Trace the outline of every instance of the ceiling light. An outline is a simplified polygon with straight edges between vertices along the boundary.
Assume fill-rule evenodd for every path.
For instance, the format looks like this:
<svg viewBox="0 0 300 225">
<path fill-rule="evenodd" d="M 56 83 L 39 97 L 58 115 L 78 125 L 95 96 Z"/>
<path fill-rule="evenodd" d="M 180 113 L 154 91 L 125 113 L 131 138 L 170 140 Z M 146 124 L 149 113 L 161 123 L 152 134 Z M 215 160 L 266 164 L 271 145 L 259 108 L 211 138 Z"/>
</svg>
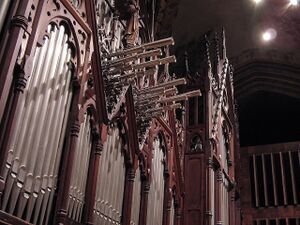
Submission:
<svg viewBox="0 0 300 225">
<path fill-rule="evenodd" d="M 276 38 L 277 34 L 276 30 L 271 28 L 268 29 L 262 33 L 262 39 L 264 42 L 268 42 Z"/>
<path fill-rule="evenodd" d="M 254 2 L 254 3 L 258 4 L 262 2 L 262 0 L 253 0 Z"/>
<path fill-rule="evenodd" d="M 299 5 L 298 4 L 298 0 L 290 0 L 290 5 L 295 6 Z"/>
<path fill-rule="evenodd" d="M 264 41 L 270 41 L 271 39 L 271 34 L 270 33 L 266 31 L 266 32 L 263 33 L 262 37 Z"/>
</svg>

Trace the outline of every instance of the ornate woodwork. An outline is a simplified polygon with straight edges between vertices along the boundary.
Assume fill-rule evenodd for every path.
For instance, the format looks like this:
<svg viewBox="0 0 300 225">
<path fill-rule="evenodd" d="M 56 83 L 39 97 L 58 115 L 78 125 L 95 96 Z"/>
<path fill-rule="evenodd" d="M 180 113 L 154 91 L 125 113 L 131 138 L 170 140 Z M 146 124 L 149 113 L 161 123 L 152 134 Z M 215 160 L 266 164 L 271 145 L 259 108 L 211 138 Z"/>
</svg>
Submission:
<svg viewBox="0 0 300 225">
<path fill-rule="evenodd" d="M 231 203 L 230 198 L 235 181 L 235 172 L 232 166 L 233 162 L 236 141 L 235 114 L 233 100 L 232 70 L 227 58 L 225 42 L 224 31 L 207 33 L 200 41 L 192 42 L 186 46 L 179 48 L 177 53 L 178 63 L 173 70 L 179 74 L 183 74 L 187 79 L 187 85 L 180 90 L 183 91 L 199 89 L 203 96 L 195 98 L 190 98 L 185 106 L 186 112 L 186 117 L 184 123 L 186 132 L 185 137 L 185 159 L 184 164 L 185 172 L 184 176 L 185 180 L 184 224 L 234 224 L 235 216 L 229 213 L 235 209 L 235 203 Z M 192 177 L 190 174 L 196 174 Z"/>
</svg>

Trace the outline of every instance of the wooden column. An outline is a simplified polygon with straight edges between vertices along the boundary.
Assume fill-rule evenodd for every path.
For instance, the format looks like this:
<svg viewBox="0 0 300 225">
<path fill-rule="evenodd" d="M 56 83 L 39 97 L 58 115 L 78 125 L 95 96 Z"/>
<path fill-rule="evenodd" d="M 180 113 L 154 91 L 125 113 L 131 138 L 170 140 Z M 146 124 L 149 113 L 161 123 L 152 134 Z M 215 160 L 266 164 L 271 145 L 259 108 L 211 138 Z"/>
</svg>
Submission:
<svg viewBox="0 0 300 225">
<path fill-rule="evenodd" d="M 229 216 L 229 225 L 232 224 L 236 224 L 236 220 L 235 216 L 236 212 L 235 208 L 236 210 L 235 199 L 235 188 L 233 189 L 229 192 L 230 198 L 229 202 L 230 200 Z"/>
<path fill-rule="evenodd" d="M 103 144 L 101 143 L 99 131 L 98 131 L 97 127 L 93 127 L 92 132 L 93 137 L 92 142 L 92 152 L 91 156 L 87 182 L 86 187 L 86 194 L 85 199 L 86 204 L 85 213 L 85 223 L 86 225 L 90 225 L 94 224 L 93 217 L 93 213 L 95 201 L 97 184 L 98 180 L 98 176 L 100 163 L 100 159 L 101 153 L 103 149 Z"/>
<path fill-rule="evenodd" d="M 127 169 L 126 174 L 125 186 L 123 202 L 122 217 L 122 225 L 130 225 L 131 214 L 132 204 L 133 188 L 133 184 L 135 176 L 135 172 L 133 167 L 131 166 L 130 165 Z"/>
<path fill-rule="evenodd" d="M 28 0 L 18 1 L 18 6 L 16 3 L 12 6 L 17 8 L 14 16 L 12 17 L 8 31 L 9 32 L 4 32 L 3 39 L 4 40 L 1 44 L 0 47 L 4 57 L 0 59 L 0 69 L 1 67 L 0 76 L 0 121 L 2 121 L 3 117 L 4 110 L 8 99 L 11 85 L 14 77 L 13 76 L 15 64 L 17 60 L 19 53 L 20 46 L 22 45 L 24 35 L 26 36 L 31 34 L 28 18 L 23 15 L 27 15 L 30 9 L 32 1 Z M 6 161 L 1 159 L 1 164 Z M 10 114 L 9 117 L 13 117 Z"/>
<path fill-rule="evenodd" d="M 215 190 L 215 186 L 213 186 L 213 182 L 212 181 L 213 177 L 212 176 L 214 172 L 213 169 L 213 162 L 212 157 L 209 157 L 207 162 L 206 175 L 206 197 L 206 205 L 205 220 L 205 224 L 207 225 L 211 225 L 214 212 L 212 210 L 212 206 L 213 194 L 212 194 Z"/>
<path fill-rule="evenodd" d="M 144 180 L 142 184 L 142 192 L 141 203 L 140 214 L 139 221 L 139 225 L 146 225 L 147 217 L 147 212 L 148 200 L 148 196 L 150 188 L 149 182 L 146 180 Z"/>
<path fill-rule="evenodd" d="M 1 123 L 0 140 L 0 193 L 0 197 L 2 196 L 5 184 L 4 178 L 2 173 L 5 165 L 8 151 L 8 146 L 10 141 L 11 135 L 12 131 L 13 132 L 17 122 L 14 118 L 15 118 L 15 114 L 18 103 L 19 97 L 23 92 L 26 86 L 27 80 L 23 68 L 17 64 L 16 63 L 15 72 L 14 70 L 15 80 L 15 84 L 13 96 L 11 103 L 11 106 L 8 113 L 7 112 L 8 117 L 7 119 L 6 126 L 2 127 L 3 124 Z"/>
<path fill-rule="evenodd" d="M 169 183 L 170 181 L 168 168 L 165 168 L 164 171 L 164 201 L 163 208 L 164 212 L 163 217 L 163 225 L 169 225 L 170 223 L 170 216 L 171 202 L 172 194 L 169 190 Z M 166 164 L 165 167 L 167 167 Z"/>
<path fill-rule="evenodd" d="M 222 182 L 222 171 L 219 169 L 217 172 L 217 177 L 216 194 L 216 223 L 217 225 L 221 225 L 223 224 L 222 219 L 222 187 L 223 183 Z"/>
<path fill-rule="evenodd" d="M 67 210 L 69 194 L 69 190 L 70 186 L 72 169 L 73 168 L 74 156 L 77 141 L 80 129 L 80 125 L 78 121 L 76 119 L 71 126 L 69 139 L 67 144 L 66 147 L 66 151 L 63 158 L 61 175 L 60 180 L 60 185 L 58 193 L 57 212 L 57 222 L 60 223 L 65 224 L 65 221 L 67 221 Z"/>
<path fill-rule="evenodd" d="M 182 208 L 181 208 L 178 200 L 176 198 L 175 200 L 175 223 L 173 224 L 177 225 L 181 225 L 183 221 L 182 220 L 182 215 L 181 217 L 182 213 Z"/>
</svg>

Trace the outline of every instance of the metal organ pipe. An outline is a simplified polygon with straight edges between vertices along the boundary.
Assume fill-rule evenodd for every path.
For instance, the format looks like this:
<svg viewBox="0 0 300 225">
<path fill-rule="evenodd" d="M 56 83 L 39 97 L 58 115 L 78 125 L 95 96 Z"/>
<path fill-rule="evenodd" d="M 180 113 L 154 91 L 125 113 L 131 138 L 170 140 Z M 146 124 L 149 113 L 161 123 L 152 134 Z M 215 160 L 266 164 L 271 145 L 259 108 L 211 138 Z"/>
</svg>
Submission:
<svg viewBox="0 0 300 225">
<path fill-rule="evenodd" d="M 171 201 L 170 216 L 170 225 L 175 225 L 175 209 L 174 202 L 174 198 L 173 196 Z"/>
<path fill-rule="evenodd" d="M 121 150 L 122 144 L 121 138 L 119 136 L 119 132 L 118 128 L 114 127 L 110 129 L 106 142 L 104 143 L 103 154 L 101 157 L 101 163 L 96 194 L 96 198 L 94 206 L 94 220 L 95 224 L 105 224 L 103 225 L 120 224 L 121 222 L 121 214 L 123 201 L 125 178 L 125 162 L 124 157 Z"/>
<path fill-rule="evenodd" d="M 164 158 L 164 154 L 161 148 L 161 144 L 159 139 L 157 138 L 153 143 L 153 152 L 151 179 L 148 201 L 147 214 L 147 225 L 158 225 L 162 224 L 163 216 L 163 211 L 164 189 L 164 167 L 163 162 Z"/>
<path fill-rule="evenodd" d="M 104 188 L 100 188 L 97 184 L 97 188 L 95 204 L 94 209 L 94 220 L 96 224 L 100 224 L 101 220 L 102 220 L 103 216 L 104 215 L 100 214 L 100 205 L 103 203 L 100 201 L 103 201 L 103 194 Z M 110 144 L 111 140 L 111 135 L 108 135 L 107 139 L 103 146 L 103 149 L 101 158 L 100 171 L 104 171 L 106 165 L 105 161 L 106 162 L 107 149 Z M 105 176 L 100 176 L 100 173 L 98 173 L 98 181 L 99 185 L 105 183 L 104 180 L 107 177 Z"/>
<path fill-rule="evenodd" d="M 3 26 L 5 20 L 8 9 L 9 8 L 10 0 L 2 0 L 0 3 L 0 33 L 2 29 L 2 25 Z"/>
<path fill-rule="evenodd" d="M 88 163 L 90 158 L 91 146 L 92 144 L 91 139 L 90 116 L 86 113 L 84 121 L 81 125 L 77 145 L 75 151 L 75 155 L 73 169 L 71 177 L 71 181 L 69 193 L 68 214 L 69 218 L 73 219 L 74 221 L 81 222 L 85 195 L 86 181 L 87 181 Z"/>
<path fill-rule="evenodd" d="M 60 160 L 62 146 L 70 102 L 72 95 L 70 88 L 71 73 L 68 66 L 71 56 L 71 51 L 67 43 L 68 37 L 63 26 L 58 27 L 50 25 L 48 25 L 49 39 L 46 35 L 43 47 L 37 47 L 34 56 L 32 69 L 27 87 L 17 107 L 17 129 L 10 140 L 8 157 L 5 170 L 1 171 L 6 179 L 6 184 L 2 204 L 2 209 L 8 212 L 35 224 L 43 224 L 47 223 L 48 215 L 51 209 L 57 175 L 57 171 Z"/>
<path fill-rule="evenodd" d="M 142 186 L 141 177 L 141 172 L 140 167 L 138 167 L 135 174 L 135 178 L 133 188 L 133 197 L 131 213 L 131 220 L 130 225 L 138 225 L 139 223 L 140 204 L 141 196 L 141 184 Z"/>
</svg>

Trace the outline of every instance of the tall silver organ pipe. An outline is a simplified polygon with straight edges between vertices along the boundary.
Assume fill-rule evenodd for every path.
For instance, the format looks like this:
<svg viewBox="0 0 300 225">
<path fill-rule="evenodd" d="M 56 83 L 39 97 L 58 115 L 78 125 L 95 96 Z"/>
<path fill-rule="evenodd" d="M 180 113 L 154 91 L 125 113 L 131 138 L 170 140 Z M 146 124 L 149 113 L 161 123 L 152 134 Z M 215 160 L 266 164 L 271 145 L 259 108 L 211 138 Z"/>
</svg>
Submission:
<svg viewBox="0 0 300 225">
<path fill-rule="evenodd" d="M 121 139 L 119 135 L 119 129 L 115 127 L 109 129 L 109 134 L 103 148 L 103 152 L 101 157 L 100 168 L 96 193 L 94 208 L 94 223 L 98 225 L 103 225 L 120 224 L 121 222 L 122 209 L 124 192 L 125 178 L 125 160 L 122 151 L 121 152 L 122 143 Z"/>
<path fill-rule="evenodd" d="M 173 196 L 171 201 L 170 216 L 170 225 L 175 225 L 175 210 L 174 199 Z"/>
<path fill-rule="evenodd" d="M 2 29 L 2 28 L 4 24 L 7 12 L 8 11 L 11 0 L 1 0 L 0 3 L 0 33 Z"/>
<path fill-rule="evenodd" d="M 147 225 L 161 225 L 163 221 L 163 215 L 164 185 L 164 164 L 163 166 L 164 155 L 159 138 L 156 138 L 153 143 L 153 155 L 151 171 L 151 180 L 149 194 L 148 198 L 147 217 Z"/>
<path fill-rule="evenodd" d="M 220 187 L 219 185 L 220 196 L 219 203 L 220 215 L 222 223 L 222 224 L 227 225 L 229 225 L 229 201 L 228 197 L 229 197 L 228 187 L 229 183 L 224 174 L 222 174 L 222 179 Z"/>
<path fill-rule="evenodd" d="M 135 174 L 135 177 L 133 189 L 133 196 L 131 214 L 131 220 L 130 225 L 138 225 L 139 223 L 140 204 L 141 196 L 141 184 L 142 186 L 141 179 L 141 172 L 140 167 L 138 167 Z"/>
<path fill-rule="evenodd" d="M 68 35 L 66 34 L 64 26 L 57 27 L 49 24 L 48 29 L 49 36 L 44 37 L 44 46 L 36 48 L 32 69 L 27 86 L 21 98 L 16 110 L 16 115 L 17 125 L 14 134 L 10 137 L 8 157 L 4 171 L 1 171 L 3 176 L 6 180 L 6 184 L 2 201 L 2 210 L 35 224 L 47 224 L 47 219 L 51 210 L 56 183 L 66 125 L 72 94 L 70 87 L 71 73 L 68 64 L 71 58 L 71 50 L 68 45 Z"/>
<path fill-rule="evenodd" d="M 91 139 L 90 116 L 87 114 L 85 114 L 84 122 L 81 124 L 80 129 L 79 136 L 76 147 L 75 152 L 74 163 L 71 178 L 70 188 L 69 192 L 68 213 L 68 217 L 77 222 L 81 222 L 84 203 L 85 197 L 85 191 L 88 171 L 90 155 L 92 144 Z"/>
</svg>

